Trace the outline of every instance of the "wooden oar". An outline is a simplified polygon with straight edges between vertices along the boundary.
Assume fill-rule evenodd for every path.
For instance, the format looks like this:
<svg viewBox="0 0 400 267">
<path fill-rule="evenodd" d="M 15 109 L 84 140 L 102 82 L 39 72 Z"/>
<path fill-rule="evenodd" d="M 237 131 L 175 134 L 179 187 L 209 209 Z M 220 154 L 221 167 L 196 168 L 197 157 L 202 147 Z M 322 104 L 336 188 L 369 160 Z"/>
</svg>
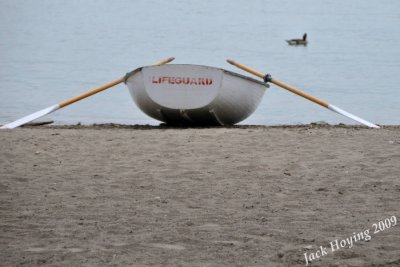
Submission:
<svg viewBox="0 0 400 267">
<path fill-rule="evenodd" d="M 227 60 L 227 62 L 243 70 L 261 78 L 266 82 L 270 82 L 276 85 L 292 92 L 307 99 L 320 105 L 330 110 L 347 117 L 352 119 L 365 125 L 374 128 L 380 128 L 380 127 L 348 112 L 343 110 L 338 107 L 328 103 L 302 91 L 284 83 L 272 78 L 269 74 L 264 74 L 256 70 L 249 67 L 236 62 L 232 60 Z"/>
<path fill-rule="evenodd" d="M 118 79 L 100 86 L 93 89 L 87 92 L 67 100 L 60 103 L 56 104 L 34 113 L 26 116 L 15 121 L 2 126 L 0 129 L 12 129 L 18 127 L 34 120 L 51 113 L 55 111 L 71 104 L 83 99 L 100 92 L 112 87 L 124 81 L 124 77 Z M 176 58 L 172 57 L 155 63 L 153 65 L 157 66 L 165 64 L 171 62 Z"/>
</svg>

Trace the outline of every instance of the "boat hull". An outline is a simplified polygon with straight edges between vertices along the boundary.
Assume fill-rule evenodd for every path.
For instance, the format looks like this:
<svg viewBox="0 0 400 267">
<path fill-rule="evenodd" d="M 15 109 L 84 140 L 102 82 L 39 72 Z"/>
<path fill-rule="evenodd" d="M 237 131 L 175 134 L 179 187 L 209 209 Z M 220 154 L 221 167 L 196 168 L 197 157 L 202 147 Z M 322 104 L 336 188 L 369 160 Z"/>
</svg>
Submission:
<svg viewBox="0 0 400 267">
<path fill-rule="evenodd" d="M 242 75 L 218 68 L 196 65 L 189 65 L 169 64 L 160 66 L 150 66 L 139 68 L 127 74 L 125 78 L 125 82 L 134 101 L 141 110 L 152 118 L 169 124 L 210 125 L 233 125 L 243 120 L 252 114 L 260 102 L 268 86 L 267 84 Z"/>
</svg>

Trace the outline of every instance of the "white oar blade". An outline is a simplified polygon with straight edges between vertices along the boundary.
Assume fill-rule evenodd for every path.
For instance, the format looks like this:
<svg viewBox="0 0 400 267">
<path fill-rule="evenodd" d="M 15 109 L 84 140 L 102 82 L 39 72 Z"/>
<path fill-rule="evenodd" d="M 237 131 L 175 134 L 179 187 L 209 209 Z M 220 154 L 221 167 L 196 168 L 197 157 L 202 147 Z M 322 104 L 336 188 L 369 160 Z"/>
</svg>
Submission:
<svg viewBox="0 0 400 267">
<path fill-rule="evenodd" d="M 374 128 L 380 128 L 380 127 L 374 124 L 356 116 L 335 106 L 331 104 L 329 104 L 328 108 L 333 111 L 347 117 L 352 119 L 367 126 Z"/>
<path fill-rule="evenodd" d="M 44 116 L 55 111 L 55 110 L 59 109 L 59 105 L 57 104 L 52 106 L 51 106 L 44 109 L 36 112 L 32 114 L 26 116 L 13 122 L 7 124 L 0 127 L 0 129 L 13 129 L 20 126 L 39 118 Z"/>
</svg>

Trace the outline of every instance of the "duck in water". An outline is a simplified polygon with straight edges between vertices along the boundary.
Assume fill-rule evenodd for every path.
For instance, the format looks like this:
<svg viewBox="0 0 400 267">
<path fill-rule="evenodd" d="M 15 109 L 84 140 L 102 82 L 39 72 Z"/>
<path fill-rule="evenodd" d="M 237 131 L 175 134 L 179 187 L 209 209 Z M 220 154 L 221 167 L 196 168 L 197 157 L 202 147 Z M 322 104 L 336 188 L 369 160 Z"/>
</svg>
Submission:
<svg viewBox="0 0 400 267">
<path fill-rule="evenodd" d="M 303 39 L 296 39 L 286 40 L 286 42 L 290 45 L 302 45 L 306 46 L 307 44 L 307 33 L 304 33 L 303 37 L 301 38 Z"/>
</svg>

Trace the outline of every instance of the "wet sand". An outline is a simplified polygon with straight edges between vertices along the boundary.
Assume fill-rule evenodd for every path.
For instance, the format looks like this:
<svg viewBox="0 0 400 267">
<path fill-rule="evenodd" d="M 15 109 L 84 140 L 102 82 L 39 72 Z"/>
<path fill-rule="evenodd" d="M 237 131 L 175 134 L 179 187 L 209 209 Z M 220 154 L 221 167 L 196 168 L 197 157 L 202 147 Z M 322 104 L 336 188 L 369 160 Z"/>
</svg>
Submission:
<svg viewBox="0 0 400 267">
<path fill-rule="evenodd" d="M 0 258 L 2 266 L 284 266 L 306 266 L 305 256 L 316 255 L 320 247 L 326 247 L 327 254 L 311 262 L 310 266 L 400 266 L 400 226 L 395 224 L 375 234 L 373 224 L 393 216 L 400 220 L 400 126 L 394 126 L 371 130 L 362 127 L 313 125 L 278 127 L 245 126 L 228 128 L 182 129 L 135 126 L 101 125 L 88 127 L 80 126 L 44 126 L 0 131 Z M 347 239 L 369 229 L 370 241 L 356 240 L 350 249 L 348 245 L 332 251 L 330 243 Z"/>
</svg>

